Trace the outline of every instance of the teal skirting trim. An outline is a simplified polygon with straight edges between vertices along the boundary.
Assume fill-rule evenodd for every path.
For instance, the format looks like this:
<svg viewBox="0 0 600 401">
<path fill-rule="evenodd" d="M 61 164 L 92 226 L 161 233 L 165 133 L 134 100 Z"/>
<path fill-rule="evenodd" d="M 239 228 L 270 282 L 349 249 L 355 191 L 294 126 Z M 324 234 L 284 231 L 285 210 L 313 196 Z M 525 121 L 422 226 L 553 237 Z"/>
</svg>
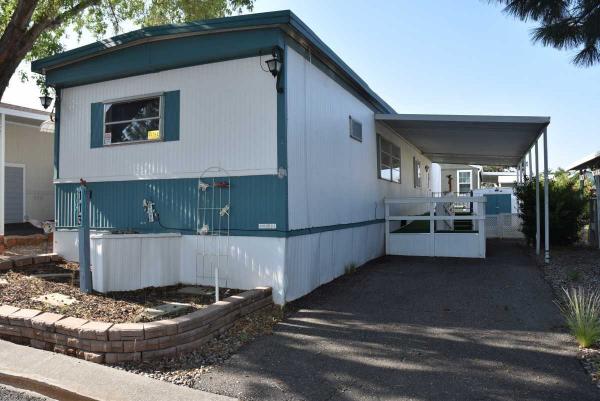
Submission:
<svg viewBox="0 0 600 401">
<path fill-rule="evenodd" d="M 266 237 L 287 238 L 313 234 L 340 230 L 377 224 L 382 224 L 386 221 L 383 219 L 376 219 L 361 222 L 324 226 L 286 231 L 282 230 L 242 230 L 232 229 L 229 234 L 232 236 Z M 179 230 L 182 235 L 196 234 L 195 230 Z M 62 226 L 57 229 L 75 229 L 75 227 L 70 227 Z"/>
<path fill-rule="evenodd" d="M 213 215 L 198 213 L 198 179 L 173 179 L 103 182 L 93 182 L 87 184 L 92 192 L 91 203 L 91 225 L 92 229 L 113 230 L 130 230 L 138 232 L 172 232 L 193 233 L 197 231 L 198 221 L 216 222 L 218 218 L 216 210 Z M 287 231 L 286 178 L 269 175 L 255 176 L 231 177 L 231 205 L 229 226 L 232 232 L 258 232 L 258 224 L 276 224 L 278 230 Z M 56 218 L 57 228 L 73 228 L 77 226 L 77 184 L 56 184 Z M 142 204 L 144 199 L 154 202 L 161 222 L 148 223 Z"/>
</svg>

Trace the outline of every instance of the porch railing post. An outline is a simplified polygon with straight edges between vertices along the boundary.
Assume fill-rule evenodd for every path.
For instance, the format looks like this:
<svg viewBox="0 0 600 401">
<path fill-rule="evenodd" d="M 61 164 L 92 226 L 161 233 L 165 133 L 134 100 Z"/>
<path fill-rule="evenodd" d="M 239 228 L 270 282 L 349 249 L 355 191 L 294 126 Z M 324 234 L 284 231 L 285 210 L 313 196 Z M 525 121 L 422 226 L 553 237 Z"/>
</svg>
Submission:
<svg viewBox="0 0 600 401">
<path fill-rule="evenodd" d="M 390 234 L 389 223 L 389 215 L 390 217 L 389 210 L 389 205 L 384 199 L 385 220 L 384 228 L 385 230 L 385 251 L 386 255 L 389 254 L 389 243 L 390 239 L 389 238 Z"/>
<path fill-rule="evenodd" d="M 429 218 L 430 226 L 430 256 L 435 256 L 435 222 L 433 217 L 435 216 L 435 205 L 436 205 L 433 199 L 430 199 L 429 209 L 429 213 L 430 219 Z"/>
</svg>

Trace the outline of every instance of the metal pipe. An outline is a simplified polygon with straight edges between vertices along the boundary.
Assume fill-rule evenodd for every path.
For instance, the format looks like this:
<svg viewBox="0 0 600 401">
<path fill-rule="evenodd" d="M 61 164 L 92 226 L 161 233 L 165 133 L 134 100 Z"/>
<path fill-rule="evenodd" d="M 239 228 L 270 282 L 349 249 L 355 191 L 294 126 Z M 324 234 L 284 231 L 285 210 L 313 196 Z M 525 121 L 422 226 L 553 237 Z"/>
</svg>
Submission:
<svg viewBox="0 0 600 401">
<path fill-rule="evenodd" d="M 547 131 L 547 127 L 544 130 L 543 142 L 544 150 L 544 220 L 545 248 L 544 259 L 545 263 L 549 263 L 550 259 L 550 249 L 549 226 L 549 185 L 548 164 Z"/>
<path fill-rule="evenodd" d="M 535 172 L 536 176 L 535 181 L 535 190 L 536 212 L 536 254 L 540 256 L 540 236 L 541 232 L 540 225 L 540 203 L 539 194 L 540 190 L 539 179 L 539 155 L 538 148 L 539 136 L 535 143 L 535 163 L 536 161 Z"/>
</svg>

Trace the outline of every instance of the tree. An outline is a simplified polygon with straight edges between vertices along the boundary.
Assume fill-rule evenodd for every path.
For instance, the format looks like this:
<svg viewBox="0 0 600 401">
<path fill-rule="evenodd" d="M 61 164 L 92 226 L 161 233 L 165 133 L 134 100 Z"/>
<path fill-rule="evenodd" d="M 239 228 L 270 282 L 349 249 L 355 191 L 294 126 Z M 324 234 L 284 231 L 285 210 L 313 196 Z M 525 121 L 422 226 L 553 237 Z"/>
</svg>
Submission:
<svg viewBox="0 0 600 401">
<path fill-rule="evenodd" d="M 532 40 L 547 46 L 551 46 L 560 50 L 578 50 L 573 60 L 574 65 L 588 67 L 600 62 L 600 0 L 490 0 L 505 5 L 504 11 L 524 21 L 532 20 L 541 24 L 532 31 Z"/>
<path fill-rule="evenodd" d="M 226 16 L 246 9 L 251 10 L 255 0 L 0 0 L 0 28 L 2 32 L 0 39 L 0 99 L 12 76 L 21 62 L 53 55 L 63 50 L 61 39 L 72 29 L 80 38 L 85 29 L 98 38 L 106 34 L 110 27 L 117 34 L 123 22 L 129 21 L 138 26 L 145 26 Z M 38 84 L 42 83 L 42 77 L 37 77 Z"/>
</svg>

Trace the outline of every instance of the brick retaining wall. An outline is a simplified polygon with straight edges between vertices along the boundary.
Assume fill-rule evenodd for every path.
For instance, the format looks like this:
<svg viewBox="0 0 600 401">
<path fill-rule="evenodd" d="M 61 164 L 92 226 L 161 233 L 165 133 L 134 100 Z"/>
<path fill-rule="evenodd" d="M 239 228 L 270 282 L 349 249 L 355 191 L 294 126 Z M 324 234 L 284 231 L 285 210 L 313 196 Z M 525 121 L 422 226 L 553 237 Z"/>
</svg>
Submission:
<svg viewBox="0 0 600 401">
<path fill-rule="evenodd" d="M 21 309 L 6 305 L 0 306 L 0 338 L 38 348 L 62 353 L 99 363 L 114 363 L 118 362 L 147 360 L 169 356 L 193 350 L 229 328 L 240 317 L 272 304 L 271 287 L 259 287 L 227 298 L 192 313 L 175 318 L 147 323 L 123 323 L 115 324 L 92 321 L 31 309 Z"/>
</svg>

